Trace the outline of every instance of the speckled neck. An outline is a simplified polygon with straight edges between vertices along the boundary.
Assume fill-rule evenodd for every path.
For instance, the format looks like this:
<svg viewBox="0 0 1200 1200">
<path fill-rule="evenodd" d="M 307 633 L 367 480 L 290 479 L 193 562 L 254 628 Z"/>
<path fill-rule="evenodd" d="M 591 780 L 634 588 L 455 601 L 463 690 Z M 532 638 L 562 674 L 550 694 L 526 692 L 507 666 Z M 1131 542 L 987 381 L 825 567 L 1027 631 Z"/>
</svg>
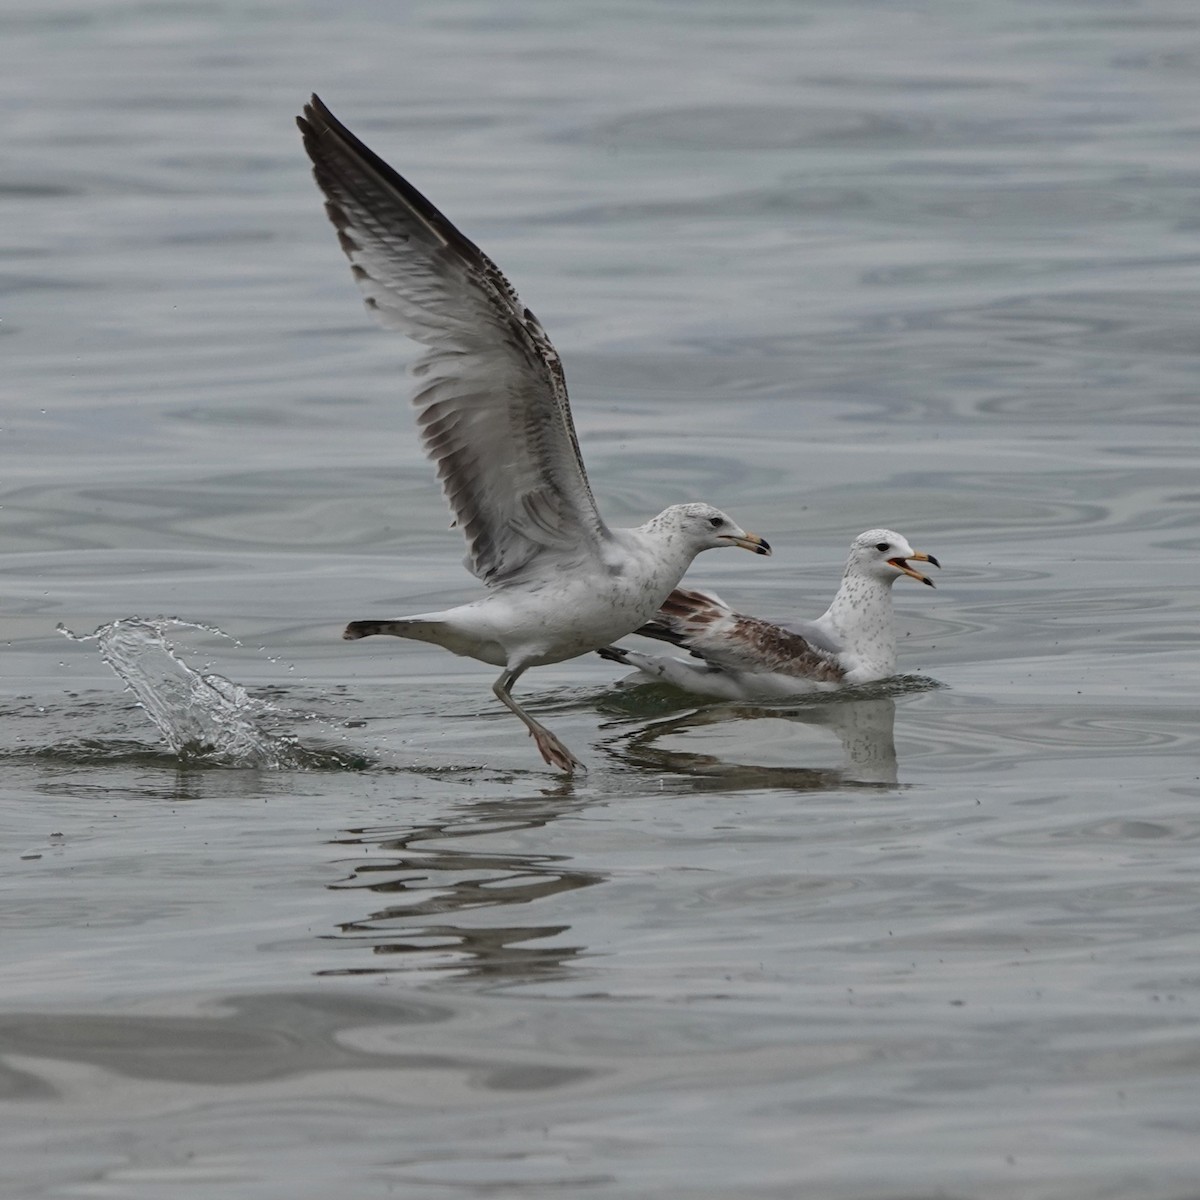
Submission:
<svg viewBox="0 0 1200 1200">
<path fill-rule="evenodd" d="M 872 671 L 887 675 L 895 672 L 896 646 L 891 583 L 849 568 L 844 575 L 838 592 L 827 611 L 825 622 L 832 626 L 842 640 L 846 653 L 863 666 L 869 665 Z"/>
<path fill-rule="evenodd" d="M 669 508 L 641 526 L 629 532 L 645 546 L 653 549 L 654 556 L 661 566 L 664 577 L 673 576 L 677 579 L 688 569 L 698 552 L 698 548 L 681 527 L 675 514 Z"/>
<path fill-rule="evenodd" d="M 648 620 L 668 593 L 676 586 L 695 558 L 696 548 L 679 527 L 659 516 L 637 528 L 612 531 L 615 550 L 610 569 L 615 576 L 627 574 L 639 580 L 633 602 L 642 607 L 649 606 L 641 621 Z"/>
</svg>

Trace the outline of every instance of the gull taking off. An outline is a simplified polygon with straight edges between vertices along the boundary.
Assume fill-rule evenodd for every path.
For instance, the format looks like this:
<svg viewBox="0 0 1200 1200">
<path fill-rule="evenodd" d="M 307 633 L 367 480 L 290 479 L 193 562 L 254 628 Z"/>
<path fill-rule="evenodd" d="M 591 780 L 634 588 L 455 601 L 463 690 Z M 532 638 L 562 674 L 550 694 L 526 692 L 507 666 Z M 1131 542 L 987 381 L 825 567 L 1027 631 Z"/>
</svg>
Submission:
<svg viewBox="0 0 1200 1200">
<path fill-rule="evenodd" d="M 782 625 L 736 612 L 713 593 L 682 589 L 673 590 L 652 621 L 635 631 L 639 634 L 668 642 L 689 651 L 691 659 L 655 656 L 611 646 L 597 651 L 603 657 L 637 669 L 644 675 L 691 692 L 733 700 L 781 698 L 839 685 L 869 683 L 896 673 L 896 643 L 891 585 L 903 575 L 933 587 L 933 582 L 910 565 L 911 560 L 941 566 L 935 557 L 913 550 L 904 537 L 888 529 L 872 529 L 861 534 L 853 540 L 839 589 L 826 612 L 815 621 Z"/>
<path fill-rule="evenodd" d="M 422 440 L 468 548 L 464 565 L 487 587 L 484 597 L 459 607 L 389 620 L 354 620 L 343 633 L 347 640 L 382 634 L 428 642 L 503 669 L 493 685 L 494 695 L 526 725 L 545 761 L 567 772 L 583 766 L 560 739 L 517 704 L 510 690 L 525 670 L 595 650 L 649 622 L 700 550 L 734 546 L 769 555 L 769 544 L 706 503 L 675 504 L 636 529 L 609 528 L 599 515 L 580 456 L 561 363 L 545 331 L 492 261 L 411 185 L 352 134 L 314 95 L 298 122 L 326 208 L 368 307 L 387 325 L 427 347 L 412 371 L 420 383 L 413 399 Z"/>
</svg>

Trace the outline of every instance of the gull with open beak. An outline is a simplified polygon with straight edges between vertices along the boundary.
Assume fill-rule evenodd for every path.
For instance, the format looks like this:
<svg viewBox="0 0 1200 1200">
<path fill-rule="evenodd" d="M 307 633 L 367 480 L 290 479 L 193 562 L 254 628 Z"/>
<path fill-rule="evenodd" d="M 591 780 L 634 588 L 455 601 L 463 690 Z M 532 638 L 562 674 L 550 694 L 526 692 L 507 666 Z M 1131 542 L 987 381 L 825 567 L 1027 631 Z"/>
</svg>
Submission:
<svg viewBox="0 0 1200 1200">
<path fill-rule="evenodd" d="M 635 632 L 688 650 L 690 658 L 656 656 L 609 645 L 598 652 L 602 657 L 636 669 L 642 675 L 696 693 L 735 700 L 780 698 L 848 684 L 860 684 L 887 678 L 896 671 L 896 640 L 891 586 L 904 574 L 933 588 L 933 581 L 910 564 L 920 562 L 941 567 L 936 557 L 914 550 L 902 535 L 887 529 L 871 529 L 854 538 L 838 591 L 826 612 L 814 621 L 782 625 L 737 612 L 713 593 L 684 589 L 674 590 L 653 619 Z"/>
</svg>

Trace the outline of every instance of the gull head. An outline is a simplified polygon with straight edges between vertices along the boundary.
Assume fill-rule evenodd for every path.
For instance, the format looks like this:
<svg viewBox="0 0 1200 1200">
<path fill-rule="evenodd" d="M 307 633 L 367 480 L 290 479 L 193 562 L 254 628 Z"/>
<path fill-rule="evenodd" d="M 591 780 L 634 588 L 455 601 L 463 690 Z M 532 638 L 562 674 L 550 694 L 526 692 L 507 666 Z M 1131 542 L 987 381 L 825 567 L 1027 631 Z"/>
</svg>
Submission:
<svg viewBox="0 0 1200 1200">
<path fill-rule="evenodd" d="M 762 555 L 771 555 L 770 545 L 758 535 L 744 531 L 727 514 L 706 503 L 689 503 L 671 506 L 650 523 L 669 536 L 677 536 L 693 548 L 693 553 L 712 548 L 737 546 Z"/>
<path fill-rule="evenodd" d="M 925 562 L 940 568 L 940 564 L 935 557 L 913 549 L 904 537 L 892 530 L 878 528 L 863 532 L 854 539 L 846 566 L 847 574 L 855 573 L 870 577 L 890 585 L 903 574 L 933 588 L 933 581 L 910 565 L 911 561 Z"/>
</svg>

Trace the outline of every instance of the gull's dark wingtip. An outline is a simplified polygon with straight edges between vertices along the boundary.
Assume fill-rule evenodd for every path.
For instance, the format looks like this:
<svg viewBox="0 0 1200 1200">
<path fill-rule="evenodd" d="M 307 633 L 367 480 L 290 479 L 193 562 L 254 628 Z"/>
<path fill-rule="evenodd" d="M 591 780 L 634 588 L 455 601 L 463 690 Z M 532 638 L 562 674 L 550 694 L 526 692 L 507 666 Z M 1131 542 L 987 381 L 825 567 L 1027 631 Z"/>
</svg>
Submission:
<svg viewBox="0 0 1200 1200">
<path fill-rule="evenodd" d="M 308 102 L 304 104 L 301 114 L 296 117 L 296 123 L 304 136 L 306 144 L 312 139 L 318 138 L 325 130 L 342 128 L 340 123 L 316 93 L 312 93 Z"/>
</svg>

